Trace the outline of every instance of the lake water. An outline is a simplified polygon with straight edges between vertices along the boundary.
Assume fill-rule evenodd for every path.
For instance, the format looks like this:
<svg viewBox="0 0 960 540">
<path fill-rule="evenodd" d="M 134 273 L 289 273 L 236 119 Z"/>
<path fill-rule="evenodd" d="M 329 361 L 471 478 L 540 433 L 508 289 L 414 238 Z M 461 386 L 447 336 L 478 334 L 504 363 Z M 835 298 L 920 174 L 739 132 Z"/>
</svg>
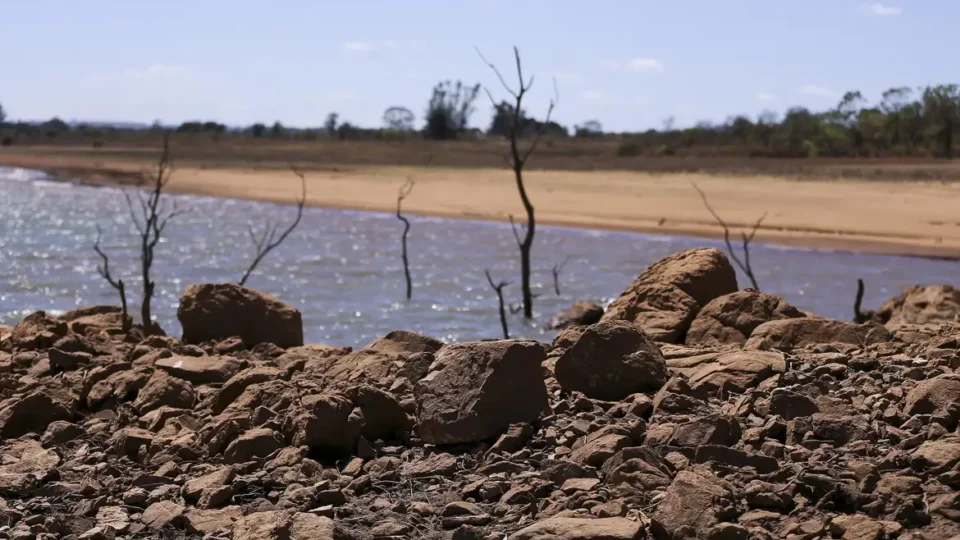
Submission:
<svg viewBox="0 0 960 540">
<path fill-rule="evenodd" d="M 483 269 L 489 268 L 496 279 L 514 282 L 504 290 L 512 303 L 520 300 L 518 252 L 509 224 L 411 216 L 409 245 L 415 297 L 406 302 L 399 241 L 403 225 L 392 214 L 307 208 L 299 228 L 262 263 L 247 285 L 275 296 L 303 311 L 305 338 L 310 342 L 361 346 L 393 329 L 417 330 L 450 342 L 500 336 L 496 296 L 487 284 Z M 102 245 L 111 257 L 112 273 L 126 282 L 132 303 L 139 297 L 137 242 L 122 194 L 118 189 L 87 187 L 52 181 L 36 171 L 0 168 L 0 324 L 12 324 L 37 309 L 55 313 L 81 306 L 119 303 L 116 294 L 95 271 L 99 260 L 92 249 L 98 224 L 104 231 Z M 676 251 L 698 246 L 723 246 L 720 242 L 702 239 L 539 226 L 533 252 L 537 323 L 527 325 L 519 314 L 510 317 L 511 333 L 548 341 L 554 334 L 540 327 L 552 314 L 581 298 L 603 302 L 615 297 L 649 264 Z M 176 314 L 179 296 L 189 283 L 237 281 L 253 255 L 247 227 L 278 219 L 286 223 L 294 217 L 293 206 L 191 196 L 176 196 L 178 206 L 189 211 L 170 224 L 157 250 L 154 274 L 156 283 L 155 316 L 169 334 L 180 335 Z M 873 307 L 913 283 L 954 283 L 960 263 L 925 259 L 852 254 L 757 245 L 750 249 L 759 284 L 763 291 L 780 295 L 801 309 L 845 320 L 851 317 L 856 278 L 863 277 L 868 285 L 864 307 Z M 553 290 L 552 266 L 566 259 L 559 297 Z M 739 275 L 741 288 L 749 282 Z"/>
</svg>

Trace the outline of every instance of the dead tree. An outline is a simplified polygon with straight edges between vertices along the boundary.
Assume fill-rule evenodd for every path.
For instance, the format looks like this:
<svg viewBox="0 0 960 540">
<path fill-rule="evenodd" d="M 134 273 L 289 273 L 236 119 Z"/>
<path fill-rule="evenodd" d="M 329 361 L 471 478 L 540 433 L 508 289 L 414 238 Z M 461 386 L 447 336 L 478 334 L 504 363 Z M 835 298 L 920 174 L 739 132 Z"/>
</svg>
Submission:
<svg viewBox="0 0 960 540">
<path fill-rule="evenodd" d="M 854 322 L 862 324 L 871 320 L 874 316 L 874 313 L 871 309 L 865 312 L 861 311 L 862 307 L 862 302 L 865 290 L 864 281 L 858 277 L 857 284 L 857 290 L 854 305 Z"/>
<path fill-rule="evenodd" d="M 724 231 L 724 241 L 726 245 L 728 253 L 737 265 L 747 276 L 751 282 L 753 289 L 759 291 L 759 287 L 751 264 L 749 246 L 757 231 L 768 214 L 766 212 L 759 218 L 753 226 L 749 234 L 745 232 L 741 232 L 744 255 L 743 261 L 738 257 L 732 245 L 730 238 L 730 231 L 728 226 L 709 203 L 705 193 L 699 187 L 696 183 L 691 183 L 699 194 L 702 200 L 704 205 Z"/>
<path fill-rule="evenodd" d="M 566 257 L 559 265 L 555 264 L 552 269 L 554 288 L 556 295 L 559 296 L 561 295 L 559 284 L 559 275 L 563 268 L 569 260 L 569 257 Z"/>
<path fill-rule="evenodd" d="M 125 334 L 131 329 L 132 321 L 128 314 L 128 308 L 125 285 L 122 279 L 115 280 L 111 274 L 109 264 L 109 259 L 105 252 L 100 249 L 100 241 L 103 233 L 97 224 L 97 236 L 93 248 L 96 253 L 101 257 L 103 263 L 97 267 L 98 274 L 105 279 L 113 288 L 117 290 L 120 296 L 122 311 L 122 330 Z"/>
<path fill-rule="evenodd" d="M 248 279 L 266 255 L 283 243 L 289 235 L 300 223 L 306 201 L 306 182 L 305 175 L 291 164 L 291 170 L 301 180 L 301 194 L 297 201 L 297 211 L 295 220 L 278 236 L 279 221 L 272 223 L 265 223 L 262 231 L 258 234 L 251 225 L 248 229 L 248 233 L 255 249 L 254 258 L 239 281 L 239 285 L 244 286 Z"/>
<path fill-rule="evenodd" d="M 151 301 L 154 293 L 155 283 L 150 276 L 154 261 L 155 249 L 166 227 L 172 219 L 183 213 L 177 209 L 175 203 L 168 205 L 162 193 L 169 182 L 173 168 L 169 146 L 170 132 L 164 132 L 163 146 L 154 171 L 146 175 L 151 187 L 148 191 L 137 190 L 138 208 L 136 210 L 129 194 L 125 194 L 132 221 L 139 234 L 140 240 L 140 255 L 143 286 L 143 295 L 141 303 L 141 316 L 144 329 L 148 334 L 154 331 L 151 314 Z"/>
<path fill-rule="evenodd" d="M 505 280 L 495 284 L 488 269 L 484 271 L 488 282 L 498 296 L 499 308 L 499 313 L 504 339 L 509 339 L 509 333 L 504 299 L 502 289 L 510 284 Z"/>
<path fill-rule="evenodd" d="M 397 205 L 396 216 L 404 225 L 401 241 L 402 247 L 402 259 L 404 270 L 406 285 L 406 297 L 409 301 L 412 297 L 412 283 L 408 260 L 407 243 L 407 237 L 411 226 L 409 220 L 401 214 L 401 203 L 411 192 L 416 182 L 412 178 L 408 177 L 407 181 L 399 190 L 397 200 Z"/>
<path fill-rule="evenodd" d="M 545 120 L 540 123 L 528 148 L 522 152 L 519 146 L 519 141 L 526 126 L 523 120 L 522 102 L 534 81 L 532 75 L 528 81 L 523 78 L 519 49 L 514 46 L 514 52 L 518 82 L 518 89 L 514 90 L 508 84 L 496 66 L 490 62 L 477 50 L 479 56 L 494 72 L 505 89 L 514 99 L 512 114 L 509 127 L 510 154 L 505 158 L 513 170 L 518 191 L 527 216 L 526 233 L 521 241 L 514 228 L 521 256 L 521 273 L 524 317 L 529 319 L 533 317 L 533 297 L 530 280 L 531 264 L 530 259 L 536 228 L 534 208 L 528 196 L 523 179 L 523 170 L 526 163 L 535 150 L 542 135 L 550 124 L 551 116 L 559 97 L 555 79 L 554 84 L 555 97 L 550 101 Z M 499 107 L 487 87 L 484 89 L 495 108 Z"/>
</svg>

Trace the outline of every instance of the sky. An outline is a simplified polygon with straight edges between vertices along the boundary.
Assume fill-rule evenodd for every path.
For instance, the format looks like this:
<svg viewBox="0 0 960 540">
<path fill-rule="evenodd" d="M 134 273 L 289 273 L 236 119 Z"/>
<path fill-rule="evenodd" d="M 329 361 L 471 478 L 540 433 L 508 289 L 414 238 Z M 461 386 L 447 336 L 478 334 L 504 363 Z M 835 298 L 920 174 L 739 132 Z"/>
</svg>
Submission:
<svg viewBox="0 0 960 540">
<path fill-rule="evenodd" d="M 821 110 L 835 105 L 845 90 L 859 90 L 870 100 L 878 100 L 883 89 L 960 81 L 954 54 L 960 2 L 953 0 L 892 0 L 881 3 L 841 0 L 452 0 L 329 1 L 319 0 L 3 0 L 0 4 L 0 102 L 11 119 L 48 119 L 177 123 L 189 120 L 218 121 L 232 126 L 276 122 L 299 127 L 320 126 L 329 112 L 337 112 L 342 120 L 369 127 L 381 126 L 385 108 L 404 105 L 416 114 L 419 126 L 433 86 L 442 79 L 484 84 L 498 100 L 506 96 L 495 75 L 479 57 L 475 47 L 500 68 L 511 84 L 516 84 L 511 47 L 519 46 L 526 74 L 536 76 L 525 110 L 541 119 L 553 94 L 553 78 L 560 94 L 554 118 L 567 126 L 598 119 L 606 131 L 633 131 L 661 127 L 668 116 L 679 126 L 801 106 Z M 470 125 L 486 128 L 493 110 L 489 99 L 482 92 Z"/>
</svg>

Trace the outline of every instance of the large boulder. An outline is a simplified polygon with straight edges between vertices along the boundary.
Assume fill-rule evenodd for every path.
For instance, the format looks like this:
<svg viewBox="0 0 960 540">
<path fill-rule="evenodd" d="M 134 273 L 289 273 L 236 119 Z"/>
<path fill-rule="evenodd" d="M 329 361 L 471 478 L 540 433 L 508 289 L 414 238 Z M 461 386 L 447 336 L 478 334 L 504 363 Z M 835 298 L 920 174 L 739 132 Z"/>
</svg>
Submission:
<svg viewBox="0 0 960 540">
<path fill-rule="evenodd" d="M 556 360 L 555 377 L 563 389 L 569 392 L 578 391 L 591 398 L 616 401 L 635 393 L 657 391 L 668 380 L 668 371 L 659 347 L 647 337 L 643 330 L 631 322 L 613 320 L 601 322 L 583 329 L 570 347 Z"/>
<path fill-rule="evenodd" d="M 197 396 L 193 386 L 187 381 L 176 378 L 161 370 L 156 370 L 139 392 L 133 406 L 142 414 L 164 406 L 182 409 L 190 409 L 195 403 Z"/>
<path fill-rule="evenodd" d="M 266 294 L 235 284 L 200 284 L 190 285 L 181 298 L 177 313 L 178 318 L 183 328 L 183 343 L 194 344 L 209 341 L 221 341 L 230 337 L 240 337 L 246 346 L 252 347 L 260 343 L 272 343 L 281 347 L 293 347 L 303 345 L 303 333 L 301 315 L 299 311 Z"/>
<path fill-rule="evenodd" d="M 714 361 L 703 366 L 690 377 L 689 384 L 695 392 L 705 395 L 714 395 L 720 390 L 725 392 L 744 393 L 772 375 L 785 373 L 786 363 L 784 356 L 780 352 L 766 351 L 739 351 L 720 356 Z"/>
<path fill-rule="evenodd" d="M 283 429 L 287 439 L 292 446 L 307 446 L 316 452 L 332 455 L 346 454 L 354 450 L 360 434 L 360 419 L 356 418 L 351 422 L 351 413 L 354 407 L 351 401 L 345 396 L 335 393 L 323 393 L 304 397 L 296 412 L 286 418 Z"/>
<path fill-rule="evenodd" d="M 228 356 L 175 356 L 160 359 L 155 362 L 155 367 L 166 372 L 175 377 L 197 384 L 224 383 L 243 369 L 243 362 Z"/>
<path fill-rule="evenodd" d="M 825 345 L 838 344 L 854 346 L 862 348 L 878 343 L 889 341 L 892 336 L 881 326 L 874 323 L 859 324 L 820 318 L 797 318 L 771 321 L 763 324 L 754 330 L 744 348 L 762 350 L 777 349 L 787 351 L 815 345 Z"/>
<path fill-rule="evenodd" d="M 61 402 L 46 391 L 41 390 L 33 392 L 21 398 L 16 398 L 3 402 L 0 412 L 0 436 L 5 439 L 15 438 L 27 433 L 42 433 L 54 421 L 70 421 L 73 417 L 73 412 L 70 406 Z"/>
<path fill-rule="evenodd" d="M 535 523 L 524 528 L 510 536 L 510 540 L 627 540 L 647 538 L 646 531 L 641 522 L 619 517 L 600 518 L 596 519 L 573 517 L 555 516 Z"/>
<path fill-rule="evenodd" d="M 721 296 L 711 301 L 701 309 L 691 324 L 686 336 L 686 344 L 706 346 L 727 345 L 743 345 L 755 329 L 767 321 L 805 317 L 805 314 L 779 297 L 752 290 L 744 290 Z"/>
<path fill-rule="evenodd" d="M 122 329 L 122 312 L 120 307 L 114 306 L 99 305 L 79 308 L 65 312 L 58 319 L 65 322 L 72 331 L 81 334 L 92 334 L 111 330 L 116 331 Z"/>
<path fill-rule="evenodd" d="M 875 315 L 877 319 L 891 329 L 907 324 L 920 324 L 950 322 L 960 322 L 960 290 L 948 285 L 931 285 L 927 286 L 915 285 L 907 288 L 899 295 L 890 299 L 880 306 Z"/>
<path fill-rule="evenodd" d="M 939 411 L 950 412 L 948 408 L 954 408 L 957 412 L 953 414 L 960 413 L 960 374 L 954 373 L 948 373 L 920 382 L 907 394 L 904 406 L 904 411 L 906 415 L 925 414 L 931 414 Z"/>
<path fill-rule="evenodd" d="M 328 366 L 323 374 L 338 380 L 354 382 L 367 382 L 386 386 L 396 377 L 403 377 L 414 383 L 424 376 L 433 360 L 433 356 L 444 344 L 438 340 L 415 332 L 399 330 L 389 333 L 361 349 L 339 357 L 332 357 Z"/>
<path fill-rule="evenodd" d="M 655 263 L 648 268 L 615 300 L 609 305 L 602 320 L 624 320 L 636 323 L 654 340 L 669 343 L 678 343 L 682 340 L 698 311 L 715 298 L 737 291 L 736 275 L 726 256 L 719 250 L 712 248 L 697 248 L 674 254 Z"/>
<path fill-rule="evenodd" d="M 684 528 L 692 528 L 698 538 L 703 538 L 708 529 L 735 516 L 736 511 L 735 506 L 736 500 L 733 488 L 728 482 L 717 477 L 704 467 L 679 472 L 665 493 L 653 515 L 654 519 L 660 522 L 669 533 L 673 534 Z"/>
<path fill-rule="evenodd" d="M 426 376 L 417 383 L 414 390 L 417 408 L 417 431 L 424 441 L 431 444 L 450 444 L 480 441 L 498 436 L 512 424 L 535 421 L 548 406 L 547 390 L 542 376 L 541 363 L 547 358 L 543 345 L 534 341 L 514 340 L 470 342 L 447 346 L 440 351 Z"/>
<path fill-rule="evenodd" d="M 10 345 L 15 349 L 42 349 L 51 347 L 60 338 L 66 335 L 68 331 L 67 324 L 55 318 L 49 317 L 44 311 L 37 311 L 23 319 L 14 327 L 8 340 Z"/>
</svg>

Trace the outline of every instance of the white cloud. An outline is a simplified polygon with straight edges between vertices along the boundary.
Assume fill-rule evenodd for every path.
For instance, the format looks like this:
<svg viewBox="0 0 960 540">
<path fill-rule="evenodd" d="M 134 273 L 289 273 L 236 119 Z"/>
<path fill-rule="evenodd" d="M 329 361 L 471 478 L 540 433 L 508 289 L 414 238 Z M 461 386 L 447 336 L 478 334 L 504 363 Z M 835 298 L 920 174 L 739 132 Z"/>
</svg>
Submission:
<svg viewBox="0 0 960 540">
<path fill-rule="evenodd" d="M 342 43 L 341 47 L 344 52 L 355 53 L 368 53 L 391 49 L 395 49 L 396 45 L 392 40 L 380 40 L 378 41 L 349 41 Z"/>
<path fill-rule="evenodd" d="M 161 64 L 154 64 L 145 68 L 139 69 L 134 69 L 127 72 L 127 75 L 131 78 L 139 80 L 172 80 L 185 78 L 188 74 L 188 70 L 184 66 Z"/>
<path fill-rule="evenodd" d="M 832 90 L 822 86 L 814 84 L 807 84 L 797 88 L 797 93 L 804 95 L 825 98 L 829 98 L 836 97 L 836 92 Z"/>
<path fill-rule="evenodd" d="M 756 94 L 757 101 L 766 102 L 774 102 L 778 101 L 778 97 L 774 94 L 770 92 L 766 91 L 761 91 Z"/>
<path fill-rule="evenodd" d="M 631 71 L 646 72 L 660 72 L 664 71 L 664 65 L 656 59 L 644 57 L 640 57 L 632 59 L 628 62 L 627 66 Z"/>
<path fill-rule="evenodd" d="M 587 90 L 580 94 L 581 99 L 595 103 L 599 103 L 607 101 L 607 96 L 603 93 L 599 91 L 595 90 Z"/>
<path fill-rule="evenodd" d="M 870 5 L 869 8 L 872 13 L 877 16 L 896 16 L 902 14 L 902 8 L 898 6 L 883 4 L 878 2 Z"/>
</svg>

